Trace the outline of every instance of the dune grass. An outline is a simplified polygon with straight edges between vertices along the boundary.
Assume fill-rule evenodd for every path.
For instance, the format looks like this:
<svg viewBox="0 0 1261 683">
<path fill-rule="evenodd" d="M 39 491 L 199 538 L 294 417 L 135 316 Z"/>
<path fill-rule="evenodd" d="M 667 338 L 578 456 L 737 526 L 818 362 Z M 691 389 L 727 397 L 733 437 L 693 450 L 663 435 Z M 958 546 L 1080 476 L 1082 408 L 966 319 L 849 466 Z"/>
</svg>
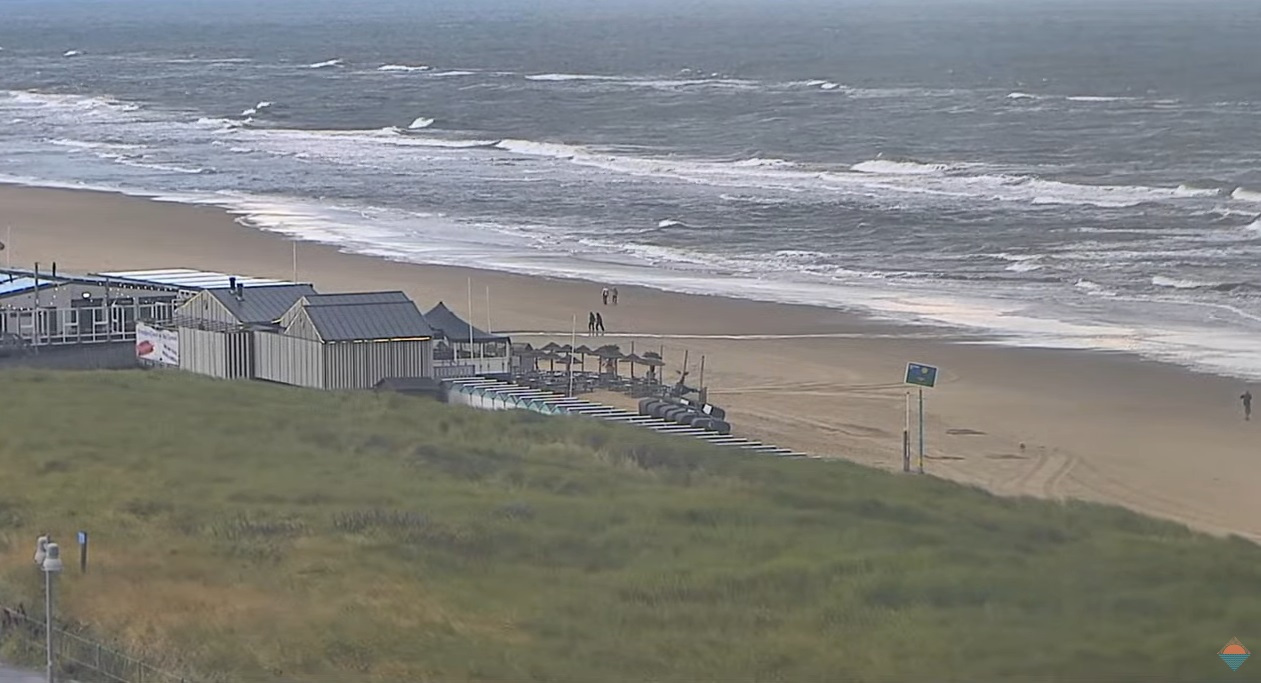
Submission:
<svg viewBox="0 0 1261 683">
<path fill-rule="evenodd" d="M 92 533 L 89 573 L 70 567 L 60 580 L 61 612 L 155 663 L 221 681 L 754 681 L 1217 680 L 1232 675 L 1215 653 L 1232 637 L 1261 646 L 1261 549 L 1239 539 L 1216 539 L 1111 507 L 999 498 L 932 478 L 884 474 L 852 465 L 746 456 L 593 421 L 467 410 L 402 396 L 328 393 L 139 371 L 104 373 L 4 372 L 0 382 L 0 598 L 36 605 L 41 593 L 30 557 L 37 532 L 49 530 L 75 558 L 75 531 Z"/>
</svg>

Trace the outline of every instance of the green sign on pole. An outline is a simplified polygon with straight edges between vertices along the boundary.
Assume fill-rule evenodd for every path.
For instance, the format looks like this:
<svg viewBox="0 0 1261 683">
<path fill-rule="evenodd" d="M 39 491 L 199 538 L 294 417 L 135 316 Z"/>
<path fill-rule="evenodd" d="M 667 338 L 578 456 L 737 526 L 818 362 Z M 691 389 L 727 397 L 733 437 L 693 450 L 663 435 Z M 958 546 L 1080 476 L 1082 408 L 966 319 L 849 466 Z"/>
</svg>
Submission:
<svg viewBox="0 0 1261 683">
<path fill-rule="evenodd" d="M 935 386 L 938 371 L 937 367 L 912 362 L 907 365 L 905 380 L 906 384 L 918 386 L 919 439 L 918 450 L 918 470 L 922 475 L 924 471 L 925 446 L 924 441 L 924 405 L 923 388 L 931 388 Z"/>
<path fill-rule="evenodd" d="M 905 383 L 930 388 L 935 386 L 938 370 L 936 367 L 917 363 L 908 363 L 905 379 Z"/>
</svg>

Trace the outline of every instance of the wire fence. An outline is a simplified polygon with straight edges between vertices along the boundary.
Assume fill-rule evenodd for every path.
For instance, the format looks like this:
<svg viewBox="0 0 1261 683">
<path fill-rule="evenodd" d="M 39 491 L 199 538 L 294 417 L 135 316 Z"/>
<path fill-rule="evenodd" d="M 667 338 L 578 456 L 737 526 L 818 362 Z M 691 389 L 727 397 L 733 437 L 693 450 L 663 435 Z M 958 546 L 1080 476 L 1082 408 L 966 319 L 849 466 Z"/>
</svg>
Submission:
<svg viewBox="0 0 1261 683">
<path fill-rule="evenodd" d="M 109 683 L 195 683 L 194 679 L 164 671 L 106 645 L 54 625 L 54 659 L 57 671 L 69 677 L 92 678 Z M 0 622 L 0 642 L 15 639 L 24 654 L 41 660 L 46 646 L 46 626 L 43 619 L 29 616 L 22 611 L 3 607 L 3 618 Z"/>
</svg>

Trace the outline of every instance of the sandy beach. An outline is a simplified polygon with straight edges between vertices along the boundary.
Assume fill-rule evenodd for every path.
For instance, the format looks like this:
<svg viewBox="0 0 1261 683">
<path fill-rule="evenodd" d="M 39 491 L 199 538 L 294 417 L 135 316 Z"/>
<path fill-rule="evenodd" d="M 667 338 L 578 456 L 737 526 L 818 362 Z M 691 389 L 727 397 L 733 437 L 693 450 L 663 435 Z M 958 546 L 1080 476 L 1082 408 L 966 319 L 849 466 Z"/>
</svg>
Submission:
<svg viewBox="0 0 1261 683">
<path fill-rule="evenodd" d="M 938 387 L 927 394 L 926 469 L 930 474 L 980 486 L 999 494 L 1078 498 L 1115 503 L 1217 533 L 1232 532 L 1261 542 L 1261 464 L 1255 439 L 1261 424 L 1244 422 L 1237 398 L 1244 383 L 1123 355 L 994 347 L 935 330 L 875 322 L 844 311 L 667 293 L 621 286 L 618 306 L 601 307 L 599 283 L 525 277 L 479 270 L 395 263 L 308 243 L 299 244 L 299 277 L 326 291 L 403 289 L 424 309 L 441 300 L 462 316 L 468 314 L 468 281 L 472 278 L 474 323 L 486 326 L 486 287 L 490 287 L 493 329 L 518 331 L 514 338 L 534 342 L 567 336 L 575 314 L 583 331 L 587 311 L 603 310 L 610 342 L 643 350 L 665 347 L 669 379 L 675 379 L 685 347 L 694 363 L 703 354 L 711 400 L 727 408 L 736 433 L 804 451 L 899 470 L 906 392 L 900 382 L 907 360 L 933 364 L 943 369 Z M 82 191 L 0 187 L 0 226 L 13 226 L 12 241 L 4 255 L 16 266 L 56 263 L 62 272 L 186 267 L 282 278 L 292 277 L 292 242 L 240 224 L 222 210 Z"/>
</svg>

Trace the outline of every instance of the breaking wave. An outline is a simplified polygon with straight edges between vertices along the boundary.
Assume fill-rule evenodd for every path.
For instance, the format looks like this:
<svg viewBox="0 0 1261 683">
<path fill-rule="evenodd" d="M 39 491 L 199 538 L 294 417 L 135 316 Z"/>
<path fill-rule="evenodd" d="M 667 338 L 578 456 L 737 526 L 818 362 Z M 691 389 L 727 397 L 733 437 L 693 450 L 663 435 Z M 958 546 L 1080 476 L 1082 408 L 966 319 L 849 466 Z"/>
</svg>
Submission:
<svg viewBox="0 0 1261 683">
<path fill-rule="evenodd" d="M 413 65 L 387 64 L 377 68 L 377 71 L 384 72 L 402 72 L 400 73 L 427 71 L 431 70 L 431 67 L 424 65 Z"/>
<path fill-rule="evenodd" d="M 1261 203 L 1261 191 L 1250 190 L 1240 187 L 1234 190 L 1231 194 L 1231 198 L 1241 201 Z"/>
</svg>

